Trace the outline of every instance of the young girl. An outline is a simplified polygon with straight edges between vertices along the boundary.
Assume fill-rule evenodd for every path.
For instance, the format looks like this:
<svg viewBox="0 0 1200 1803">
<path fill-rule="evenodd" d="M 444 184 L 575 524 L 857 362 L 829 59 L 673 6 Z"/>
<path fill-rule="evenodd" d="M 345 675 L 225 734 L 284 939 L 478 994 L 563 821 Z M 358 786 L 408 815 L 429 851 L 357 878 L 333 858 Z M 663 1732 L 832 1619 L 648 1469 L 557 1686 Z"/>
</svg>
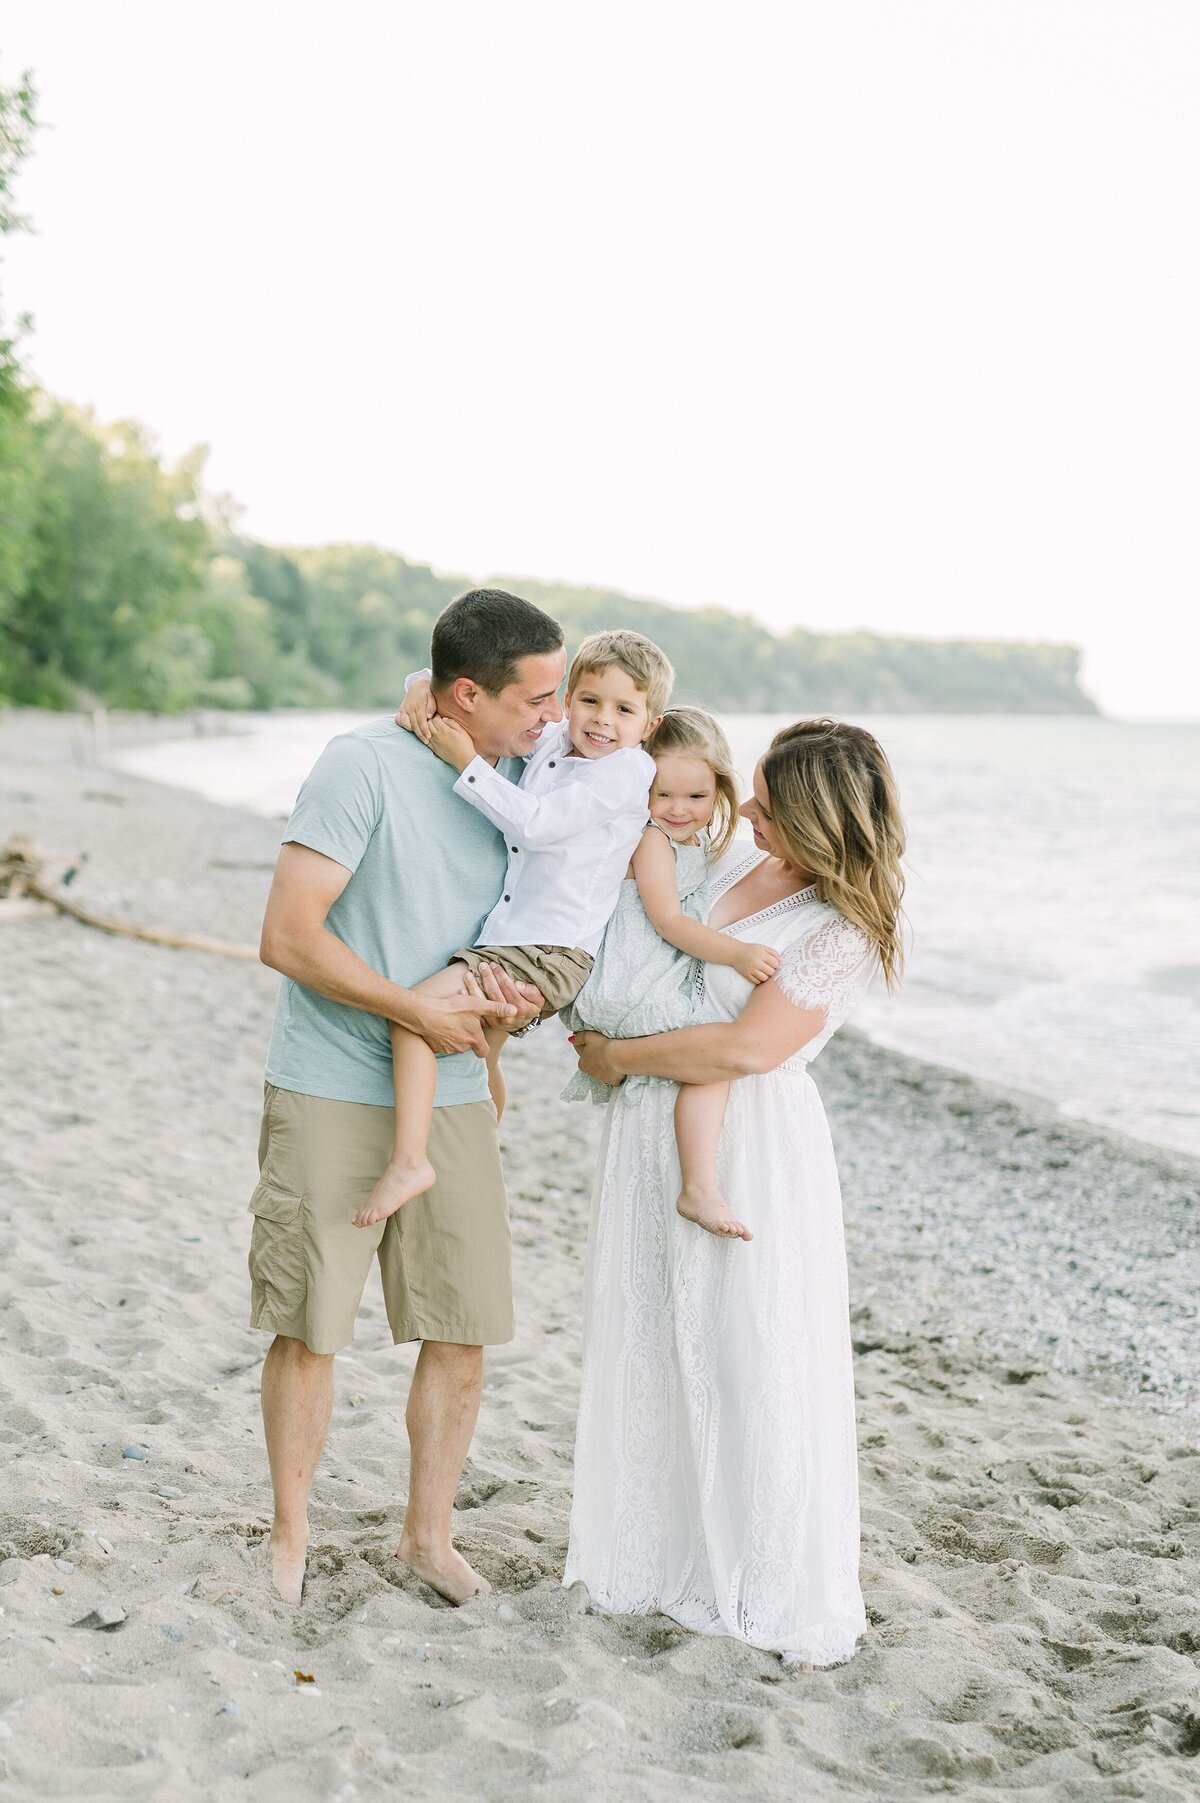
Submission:
<svg viewBox="0 0 1200 1803">
<path fill-rule="evenodd" d="M 657 765 L 649 801 L 650 817 L 588 981 L 562 1019 L 573 1030 L 591 1029 L 612 1038 L 633 1038 L 706 1022 L 709 1017 L 696 981 L 700 962 L 730 966 L 755 985 L 770 979 L 779 967 L 779 954 L 765 945 L 741 942 L 703 924 L 708 911 L 707 868 L 732 842 L 738 815 L 738 793 L 728 744 L 717 722 L 697 707 L 669 709 L 645 745 Z M 717 1153 L 729 1084 L 680 1085 L 674 1119 L 682 1179 L 677 1211 L 712 1233 L 749 1240 L 752 1234 L 731 1215 L 717 1184 Z M 563 1099 L 607 1103 L 614 1092 L 578 1071 L 563 1090 Z M 630 1101 L 650 1078 L 628 1078 L 618 1094 Z"/>
</svg>

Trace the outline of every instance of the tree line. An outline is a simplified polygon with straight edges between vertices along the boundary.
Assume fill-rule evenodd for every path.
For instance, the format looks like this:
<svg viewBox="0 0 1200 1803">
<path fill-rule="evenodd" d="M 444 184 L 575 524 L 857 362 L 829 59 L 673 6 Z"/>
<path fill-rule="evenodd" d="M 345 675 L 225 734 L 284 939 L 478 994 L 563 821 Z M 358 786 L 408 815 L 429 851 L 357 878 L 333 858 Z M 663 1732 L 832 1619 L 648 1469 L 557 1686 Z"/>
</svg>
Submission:
<svg viewBox="0 0 1200 1803">
<path fill-rule="evenodd" d="M 237 535 L 228 511 L 204 491 L 202 450 L 168 465 L 141 425 L 103 423 L 87 411 L 46 395 L 28 380 L 19 355 L 23 321 L 8 322 L 0 300 L 0 702 L 63 708 L 94 704 L 167 713 L 192 708 L 391 707 L 407 671 L 424 663 L 435 616 L 468 582 L 372 546 L 279 549 Z M 1079 684 L 1080 653 L 1073 647 L 962 640 L 927 641 L 868 634 L 772 633 L 748 617 L 719 609 L 683 610 L 601 589 L 495 578 L 557 615 L 571 641 L 601 627 L 628 626 L 655 638 L 677 665 L 677 697 L 729 711 L 1094 712 Z M 36 96 L 28 78 L 0 92 L 0 236 L 21 228 L 12 186 L 33 138 Z"/>
</svg>

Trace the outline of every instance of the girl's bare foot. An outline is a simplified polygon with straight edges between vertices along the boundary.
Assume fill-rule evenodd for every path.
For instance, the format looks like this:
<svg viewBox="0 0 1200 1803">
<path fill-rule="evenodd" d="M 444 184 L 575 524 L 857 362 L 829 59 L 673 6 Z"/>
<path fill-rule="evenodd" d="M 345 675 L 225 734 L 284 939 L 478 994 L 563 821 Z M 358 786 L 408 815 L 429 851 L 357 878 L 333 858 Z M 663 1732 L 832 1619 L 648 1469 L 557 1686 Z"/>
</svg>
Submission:
<svg viewBox="0 0 1200 1803">
<path fill-rule="evenodd" d="M 675 1203 L 678 1213 L 714 1235 L 748 1241 L 753 1238 L 752 1232 L 733 1217 L 723 1196 L 716 1190 L 703 1190 L 684 1187 Z"/>
<path fill-rule="evenodd" d="M 440 1549 L 419 1548 L 406 1535 L 402 1535 L 395 1554 L 423 1582 L 456 1606 L 477 1594 L 484 1595 L 491 1594 L 492 1587 L 457 1551 L 450 1542 Z"/>
<path fill-rule="evenodd" d="M 269 1539 L 269 1548 L 272 1584 L 279 1597 L 287 1603 L 297 1605 L 301 1603 L 305 1573 L 307 1544 L 287 1541 L 274 1530 Z"/>
<path fill-rule="evenodd" d="M 419 1161 L 409 1164 L 389 1163 L 365 1204 L 354 1217 L 353 1224 L 358 1227 L 367 1227 L 378 1223 L 393 1214 L 408 1201 L 431 1188 L 436 1180 L 436 1173 L 429 1161 Z"/>
</svg>

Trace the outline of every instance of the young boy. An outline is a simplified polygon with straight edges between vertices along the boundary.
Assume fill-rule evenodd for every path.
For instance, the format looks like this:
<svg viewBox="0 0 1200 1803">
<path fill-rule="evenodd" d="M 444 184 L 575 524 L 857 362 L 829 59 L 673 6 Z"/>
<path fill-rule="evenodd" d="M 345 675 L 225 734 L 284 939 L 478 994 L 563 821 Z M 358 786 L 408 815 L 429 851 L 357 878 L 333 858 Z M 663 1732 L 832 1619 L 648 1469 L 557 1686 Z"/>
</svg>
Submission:
<svg viewBox="0 0 1200 1803">
<path fill-rule="evenodd" d="M 475 947 L 458 952 L 449 965 L 417 987 L 439 997 L 473 989 L 480 964 L 497 963 L 516 981 L 535 984 L 545 998 L 544 1016 L 572 1003 L 585 982 L 648 817 L 648 797 L 656 766 L 641 746 L 657 725 L 669 698 L 674 671 L 662 650 L 638 633 L 623 630 L 592 635 L 581 645 L 568 674 L 565 720 L 544 730 L 517 786 L 479 756 L 463 726 L 437 716 L 428 722 L 429 742 L 436 754 L 460 772 L 454 791 L 486 815 L 506 836 L 509 854 L 504 890 Z M 436 1084 L 435 1056 L 419 1035 L 391 1026 L 396 1126 L 392 1159 L 354 1224 L 371 1226 L 432 1186 L 436 1177 L 426 1152 Z M 489 1082 L 498 1107 L 503 1093 L 497 1061 L 507 1030 L 488 1028 Z"/>
</svg>

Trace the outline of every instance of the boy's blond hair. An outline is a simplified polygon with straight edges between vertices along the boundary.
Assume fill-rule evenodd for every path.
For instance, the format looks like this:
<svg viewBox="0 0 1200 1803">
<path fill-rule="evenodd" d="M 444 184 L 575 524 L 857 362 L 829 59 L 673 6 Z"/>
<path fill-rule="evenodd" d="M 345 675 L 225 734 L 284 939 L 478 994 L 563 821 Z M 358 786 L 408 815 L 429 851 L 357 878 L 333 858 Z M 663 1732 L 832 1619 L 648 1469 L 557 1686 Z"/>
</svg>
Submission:
<svg viewBox="0 0 1200 1803">
<path fill-rule="evenodd" d="M 666 654 L 648 638 L 627 628 L 591 634 L 578 647 L 567 677 L 567 694 L 573 693 L 579 681 L 589 673 L 599 673 L 614 666 L 626 671 L 638 690 L 645 694 L 651 720 L 662 714 L 669 699 L 674 679 L 674 669 Z"/>
</svg>

